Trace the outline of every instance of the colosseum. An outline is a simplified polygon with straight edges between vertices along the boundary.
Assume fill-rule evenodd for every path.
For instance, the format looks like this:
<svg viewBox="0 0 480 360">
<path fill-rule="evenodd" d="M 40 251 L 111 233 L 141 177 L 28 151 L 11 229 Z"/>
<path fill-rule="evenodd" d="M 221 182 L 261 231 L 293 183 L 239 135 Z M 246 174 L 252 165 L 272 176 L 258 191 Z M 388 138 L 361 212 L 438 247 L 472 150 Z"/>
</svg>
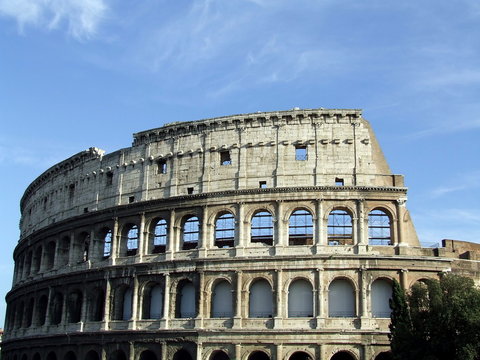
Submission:
<svg viewBox="0 0 480 360">
<path fill-rule="evenodd" d="M 288 111 L 262 112 L 187 122 L 178 122 L 134 134 L 132 146 L 107 154 L 94 146 L 51 167 L 28 186 L 21 200 L 20 239 L 14 253 L 15 269 L 12 289 L 7 295 L 7 314 L 2 348 L 3 360 L 314 360 L 389 360 L 389 303 L 394 278 L 406 289 L 417 281 L 451 271 L 479 278 L 478 246 L 448 239 L 438 248 L 424 248 L 420 244 L 406 206 L 407 194 L 403 176 L 392 174 L 372 130 L 360 110 L 294 109 Z"/>
</svg>

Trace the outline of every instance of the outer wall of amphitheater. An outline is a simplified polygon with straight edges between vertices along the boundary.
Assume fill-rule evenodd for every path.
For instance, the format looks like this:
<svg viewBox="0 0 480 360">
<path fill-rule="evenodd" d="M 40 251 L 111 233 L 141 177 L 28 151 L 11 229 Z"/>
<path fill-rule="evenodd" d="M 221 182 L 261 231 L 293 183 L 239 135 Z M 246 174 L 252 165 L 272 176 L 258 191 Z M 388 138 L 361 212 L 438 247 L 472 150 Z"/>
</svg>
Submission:
<svg viewBox="0 0 480 360">
<path fill-rule="evenodd" d="M 12 289 L 7 295 L 7 315 L 2 347 L 3 360 L 163 360 L 167 359 L 244 360 L 272 359 L 373 360 L 388 359 L 389 300 L 393 278 L 406 289 L 416 282 L 451 270 L 478 279 L 477 245 L 449 240 L 439 248 L 421 248 L 406 206 L 406 189 L 401 175 L 392 174 L 371 128 L 359 110 L 296 109 L 289 111 L 248 114 L 173 124 L 134 134 L 133 146 L 108 154 L 94 147 L 61 161 L 38 177 L 26 190 L 21 202 L 21 236 L 14 253 L 15 269 Z"/>
</svg>

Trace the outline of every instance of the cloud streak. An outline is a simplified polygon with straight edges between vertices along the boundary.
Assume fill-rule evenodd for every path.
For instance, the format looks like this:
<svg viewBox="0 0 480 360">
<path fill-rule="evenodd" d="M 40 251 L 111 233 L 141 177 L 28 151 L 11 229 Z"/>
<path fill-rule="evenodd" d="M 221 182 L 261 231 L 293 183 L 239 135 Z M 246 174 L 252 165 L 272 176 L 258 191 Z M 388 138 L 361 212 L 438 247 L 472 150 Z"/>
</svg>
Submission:
<svg viewBox="0 0 480 360">
<path fill-rule="evenodd" d="M 68 34 L 78 40 L 83 40 L 93 37 L 96 33 L 101 22 L 105 17 L 107 10 L 107 6 L 104 0 L 0 0 L 0 15 L 12 18 L 16 20 L 18 24 L 19 32 L 24 33 L 26 25 L 51 30 L 56 30 L 60 28 L 63 23 L 66 23 Z"/>
</svg>

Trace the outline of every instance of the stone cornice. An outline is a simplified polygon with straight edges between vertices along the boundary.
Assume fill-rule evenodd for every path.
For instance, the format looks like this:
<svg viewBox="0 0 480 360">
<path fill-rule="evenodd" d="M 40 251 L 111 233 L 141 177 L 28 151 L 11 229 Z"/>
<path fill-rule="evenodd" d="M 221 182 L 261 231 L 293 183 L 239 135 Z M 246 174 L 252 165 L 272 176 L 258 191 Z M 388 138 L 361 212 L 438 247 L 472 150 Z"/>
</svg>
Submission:
<svg viewBox="0 0 480 360">
<path fill-rule="evenodd" d="M 270 112 L 261 112 L 246 114 L 241 114 L 221 117 L 192 121 L 171 123 L 159 128 L 152 129 L 140 132 L 134 134 L 133 146 L 138 146 L 144 144 L 161 141 L 187 135 L 195 135 L 211 131 L 215 131 L 223 129 L 242 129 L 250 127 L 275 126 L 279 126 L 291 121 L 311 121 L 315 123 L 331 121 L 348 122 L 356 122 L 362 115 L 362 110 L 358 109 L 301 109 L 295 108 L 291 110 Z"/>
</svg>

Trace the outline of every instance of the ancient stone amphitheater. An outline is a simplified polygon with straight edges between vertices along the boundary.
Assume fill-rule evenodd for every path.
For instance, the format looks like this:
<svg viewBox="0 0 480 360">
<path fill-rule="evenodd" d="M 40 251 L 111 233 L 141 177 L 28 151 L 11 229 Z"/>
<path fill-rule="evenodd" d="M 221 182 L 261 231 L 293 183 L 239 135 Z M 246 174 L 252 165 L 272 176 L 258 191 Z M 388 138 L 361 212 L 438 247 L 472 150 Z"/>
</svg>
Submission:
<svg viewBox="0 0 480 360">
<path fill-rule="evenodd" d="M 247 114 L 173 124 L 134 134 L 133 146 L 108 154 L 94 147 L 52 166 L 28 187 L 21 201 L 21 238 L 14 252 L 15 268 L 12 290 L 7 294 L 8 309 L 2 351 L 4 360 L 226 360 L 308 360 L 376 360 L 389 359 L 388 326 L 392 278 L 408 289 L 414 282 L 452 270 L 471 275 L 479 271 L 474 244 L 446 241 L 443 248 L 421 248 L 406 206 L 407 192 L 402 175 L 392 175 L 371 128 L 359 110 L 294 109 L 289 111 Z"/>
</svg>

